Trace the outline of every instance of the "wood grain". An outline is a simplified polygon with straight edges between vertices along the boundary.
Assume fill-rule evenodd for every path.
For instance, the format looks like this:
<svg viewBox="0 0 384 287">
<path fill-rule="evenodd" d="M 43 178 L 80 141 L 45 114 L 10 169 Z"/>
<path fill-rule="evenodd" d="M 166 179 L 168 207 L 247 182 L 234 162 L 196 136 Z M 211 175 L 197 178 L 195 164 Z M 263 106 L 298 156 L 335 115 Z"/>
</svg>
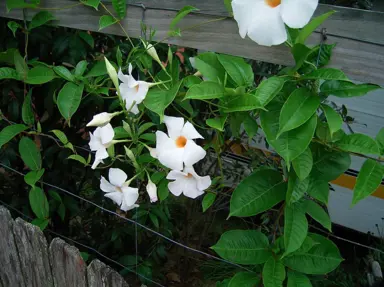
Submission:
<svg viewBox="0 0 384 287">
<path fill-rule="evenodd" d="M 120 274 L 115 271 L 100 261 L 96 259 L 89 264 L 87 270 L 88 286 L 91 287 L 129 287 L 129 286 L 120 275 Z"/>
</svg>

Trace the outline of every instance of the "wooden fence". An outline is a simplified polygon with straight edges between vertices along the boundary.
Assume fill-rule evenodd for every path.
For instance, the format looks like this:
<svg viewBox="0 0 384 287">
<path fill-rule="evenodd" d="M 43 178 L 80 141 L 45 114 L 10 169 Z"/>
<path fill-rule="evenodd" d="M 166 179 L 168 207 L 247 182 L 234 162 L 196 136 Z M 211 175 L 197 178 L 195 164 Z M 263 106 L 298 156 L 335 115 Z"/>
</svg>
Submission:
<svg viewBox="0 0 384 287">
<path fill-rule="evenodd" d="M 1 264 L 0 271 L 0 287 L 49 287 L 53 286 L 58 287 L 130 287 L 118 273 L 97 259 L 93 260 L 87 267 L 77 248 L 68 244 L 60 238 L 54 238 L 49 246 L 45 237 L 41 230 L 37 227 L 19 218 L 13 220 L 8 210 L 0 205 L 0 260 Z"/>
<path fill-rule="evenodd" d="M 354 80 L 374 83 L 384 85 L 384 79 L 384 13 L 324 5 L 319 5 L 316 16 L 330 10 L 338 11 L 318 29 L 326 28 L 328 38 L 326 43 L 337 43 L 330 66 L 342 69 L 349 76 Z M 267 47 L 260 46 L 248 39 L 243 40 L 239 35 L 236 22 L 231 17 L 219 22 L 209 23 L 181 33 L 182 37 L 167 38 L 165 41 L 177 45 L 235 55 L 277 64 L 290 65 L 294 62 L 292 57 L 285 46 Z M 221 0 L 143 0 L 141 1 L 129 1 L 127 16 L 121 23 L 131 37 L 141 37 L 141 28 L 140 24 L 142 20 L 148 25 L 156 29 L 155 41 L 166 38 L 170 22 L 180 8 L 187 4 L 197 7 L 200 11 L 186 17 L 180 24 L 181 29 L 216 19 L 228 15 Z M 81 5 L 70 9 L 50 10 L 55 16 L 59 25 L 83 30 L 98 31 L 99 27 L 99 17 L 107 13 L 101 8 L 97 11 L 92 8 Z M 75 0 L 41 0 L 41 6 L 49 9 L 73 5 Z M 23 13 L 19 8 L 7 13 L 5 6 L 5 1 L 0 1 L 0 17 L 6 17 L 16 19 L 23 19 Z M 119 35 L 123 35 L 121 28 L 117 24 L 107 28 L 103 32 Z M 309 40 L 309 44 L 319 44 L 322 36 L 316 32 Z M 25 9 L 26 19 L 31 19 L 39 10 Z M 107 7 L 113 11 L 112 6 L 107 2 Z"/>
</svg>

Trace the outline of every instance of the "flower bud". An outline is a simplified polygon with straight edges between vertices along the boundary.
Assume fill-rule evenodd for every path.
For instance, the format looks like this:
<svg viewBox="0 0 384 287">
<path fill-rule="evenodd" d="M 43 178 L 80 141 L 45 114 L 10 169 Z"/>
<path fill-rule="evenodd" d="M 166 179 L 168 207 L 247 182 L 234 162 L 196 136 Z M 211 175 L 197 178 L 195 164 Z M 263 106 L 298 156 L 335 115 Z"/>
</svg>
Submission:
<svg viewBox="0 0 384 287">
<path fill-rule="evenodd" d="M 144 46 L 147 52 L 155 61 L 161 65 L 162 65 L 159 57 L 156 50 L 152 44 L 148 43 L 146 43 L 143 41 Z"/>
<path fill-rule="evenodd" d="M 118 92 L 119 90 L 119 86 L 118 77 L 117 73 L 115 69 L 112 65 L 108 60 L 106 57 L 104 57 L 106 65 L 106 68 L 109 75 L 114 85 L 117 90 Z"/>
<path fill-rule="evenodd" d="M 157 188 L 155 184 L 149 179 L 148 178 L 148 183 L 146 187 L 147 192 L 150 198 L 150 202 L 153 203 L 158 201 L 157 192 Z"/>
<path fill-rule="evenodd" d="M 92 120 L 85 126 L 90 127 L 96 127 L 103 126 L 109 123 L 112 118 L 119 114 L 119 112 L 114 113 L 110 113 L 105 112 L 101 113 L 94 115 Z"/>
</svg>

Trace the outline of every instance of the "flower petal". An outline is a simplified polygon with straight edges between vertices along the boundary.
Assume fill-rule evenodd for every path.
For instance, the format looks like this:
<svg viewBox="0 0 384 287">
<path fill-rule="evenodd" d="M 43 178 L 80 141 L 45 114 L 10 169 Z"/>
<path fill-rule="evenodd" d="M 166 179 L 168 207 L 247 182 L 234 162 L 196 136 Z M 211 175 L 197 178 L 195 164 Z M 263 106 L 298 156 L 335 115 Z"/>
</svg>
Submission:
<svg viewBox="0 0 384 287">
<path fill-rule="evenodd" d="M 119 80 L 124 83 L 126 84 L 128 83 L 129 75 L 124 75 L 122 72 L 121 68 L 119 68 L 118 75 Z"/>
<path fill-rule="evenodd" d="M 183 179 L 189 174 L 182 172 L 184 171 L 172 170 L 168 173 L 168 174 L 166 178 L 166 179 L 173 180 Z"/>
<path fill-rule="evenodd" d="M 111 124 L 108 123 L 108 124 L 100 128 L 101 140 L 102 144 L 104 145 L 112 141 L 115 135 L 115 133 L 111 125 Z"/>
<path fill-rule="evenodd" d="M 174 140 L 176 140 L 181 134 L 184 124 L 184 119 L 180 117 L 176 117 L 164 116 L 164 123 L 166 124 L 169 137 Z"/>
<path fill-rule="evenodd" d="M 117 191 L 109 193 L 106 193 L 104 196 L 109 198 L 113 200 L 114 202 L 120 206 L 122 204 L 123 198 L 123 194 L 121 192 Z"/>
<path fill-rule="evenodd" d="M 105 148 L 106 147 L 103 147 L 99 149 L 96 151 L 95 157 L 95 160 L 91 168 L 94 169 L 99 165 L 97 164 L 103 163 L 103 159 L 105 159 L 109 157 L 109 156 Z"/>
<path fill-rule="evenodd" d="M 111 184 L 102 176 L 101 175 L 100 188 L 101 190 L 107 193 L 111 192 L 115 192 L 116 191 L 115 186 Z"/>
<path fill-rule="evenodd" d="M 188 121 L 187 121 L 184 126 L 181 132 L 181 135 L 186 137 L 188 139 L 195 139 L 199 138 L 204 139 L 203 136 L 200 135 L 192 124 Z"/>
<path fill-rule="evenodd" d="M 254 9 L 253 21 L 248 28 L 248 36 L 254 41 L 260 45 L 268 46 L 277 45 L 284 43 L 287 39 L 287 34 L 284 23 L 281 17 L 280 13 L 281 5 L 274 8 L 269 7 L 264 1 L 262 2 L 257 2 Z"/>
<path fill-rule="evenodd" d="M 103 144 L 101 143 L 100 139 L 90 132 L 90 140 L 89 145 L 91 150 L 94 151 L 95 151 L 99 149 L 104 148 Z"/>
<path fill-rule="evenodd" d="M 139 196 L 138 189 L 136 188 L 126 187 L 124 187 L 122 188 L 123 192 L 123 204 L 129 206 L 131 206 L 135 204 Z"/>
<path fill-rule="evenodd" d="M 96 159 L 96 157 L 91 167 L 91 169 L 96 169 L 99 164 L 104 162 L 102 161 L 104 160 Z"/>
<path fill-rule="evenodd" d="M 184 148 L 177 148 L 174 140 L 170 139 L 166 134 L 160 131 L 156 131 L 156 151 L 158 159 L 163 165 L 169 168 L 176 170 L 183 170 L 183 160 Z"/>
<path fill-rule="evenodd" d="M 146 82 L 142 81 L 138 81 L 138 83 L 139 87 L 136 95 L 136 99 L 137 99 L 136 103 L 139 104 L 145 99 L 149 89 L 149 84 Z"/>
<path fill-rule="evenodd" d="M 180 196 L 183 192 L 184 184 L 182 181 L 176 180 L 178 181 L 171 182 L 168 184 L 168 188 L 171 193 L 176 196 Z"/>
<path fill-rule="evenodd" d="M 129 206 L 127 205 L 123 202 L 120 208 L 121 210 L 125 211 L 125 212 L 133 209 L 139 207 L 139 205 L 137 204 L 133 204 L 135 205 Z"/>
<path fill-rule="evenodd" d="M 309 22 L 315 11 L 318 5 L 318 0 L 282 0 L 281 7 L 281 16 L 283 20 L 289 27 L 294 28 L 301 28 L 305 26 Z"/>
<path fill-rule="evenodd" d="M 198 175 L 195 171 L 193 167 L 187 167 L 184 169 L 184 173 L 188 173 L 193 175 L 192 176 L 196 179 L 196 182 L 198 190 L 203 191 L 208 188 L 211 184 L 211 180 L 210 176 L 204 176 L 202 177 Z"/>
<path fill-rule="evenodd" d="M 123 170 L 116 168 L 110 168 L 109 171 L 109 180 L 111 184 L 118 187 L 122 187 L 125 182 L 127 179 L 127 175 Z"/>
<path fill-rule="evenodd" d="M 188 140 L 186 146 L 184 147 L 183 162 L 184 162 L 186 166 L 191 166 L 193 165 L 205 157 L 206 153 L 206 152 L 202 147 L 197 145 L 193 140 Z"/>
<path fill-rule="evenodd" d="M 233 0 L 232 2 L 232 6 L 234 18 L 237 22 L 239 27 L 239 33 L 242 38 L 245 38 L 246 34 L 247 34 L 248 28 L 252 22 L 253 18 L 253 9 L 255 4 L 255 0 Z"/>
</svg>

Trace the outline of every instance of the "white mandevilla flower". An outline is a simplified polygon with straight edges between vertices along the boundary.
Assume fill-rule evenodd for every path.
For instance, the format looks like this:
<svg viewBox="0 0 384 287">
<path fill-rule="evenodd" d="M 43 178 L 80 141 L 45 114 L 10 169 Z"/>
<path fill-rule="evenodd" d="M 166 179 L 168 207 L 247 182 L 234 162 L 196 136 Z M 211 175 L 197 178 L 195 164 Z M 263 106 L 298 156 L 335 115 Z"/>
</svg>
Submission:
<svg viewBox="0 0 384 287">
<path fill-rule="evenodd" d="M 128 75 L 124 75 L 120 69 L 118 73 L 119 78 L 122 83 L 119 86 L 120 91 L 122 99 L 126 102 L 126 109 L 135 114 L 139 113 L 138 105 L 143 102 L 149 90 L 150 84 L 144 81 L 137 81 L 132 75 L 132 66 L 133 65 L 129 64 Z"/>
<path fill-rule="evenodd" d="M 308 23 L 318 5 L 318 0 L 233 0 L 232 5 L 234 17 L 238 24 L 239 28 L 239 33 L 243 39 L 247 34 L 252 40 L 261 45 L 269 46 L 283 44 L 287 39 L 287 34 L 284 23 L 292 28 L 302 28 Z"/>
<path fill-rule="evenodd" d="M 117 205 L 119 205 L 121 210 L 127 211 L 139 206 L 136 202 L 139 196 L 138 189 L 130 187 L 128 182 L 126 182 L 127 178 L 127 174 L 120 169 L 116 168 L 110 168 L 108 178 L 109 176 L 109 182 L 103 177 L 101 177 L 100 185 L 100 189 L 105 192 L 104 196 L 109 198 L 113 200 Z"/>
<path fill-rule="evenodd" d="M 174 170 L 183 170 L 183 163 L 187 166 L 191 166 L 205 157 L 206 151 L 195 143 L 193 139 L 203 138 L 196 130 L 190 122 L 187 121 L 184 125 L 184 119 L 179 117 L 174 117 L 164 116 L 164 123 L 167 125 L 168 135 L 161 131 L 156 131 L 156 154 L 159 161 L 165 166 Z"/>
<path fill-rule="evenodd" d="M 96 151 L 95 160 L 92 166 L 92 169 L 95 169 L 98 165 L 99 163 L 103 163 L 104 159 L 108 158 L 108 154 L 106 149 L 112 145 L 113 143 L 113 139 L 115 135 L 114 131 L 111 125 L 109 124 L 108 124 L 104 126 L 96 128 L 96 129 L 93 134 L 91 132 L 90 135 L 90 140 L 89 144 L 90 148 L 92 151 Z"/>
<path fill-rule="evenodd" d="M 153 203 L 158 201 L 157 190 L 157 188 L 155 184 L 149 179 L 146 188 L 148 194 L 150 198 L 150 202 Z"/>
<path fill-rule="evenodd" d="M 109 123 L 113 117 L 114 117 L 119 114 L 120 114 L 120 112 L 112 113 L 102 112 L 104 113 L 101 113 L 94 115 L 92 120 L 85 126 L 90 127 L 94 126 L 98 127 L 103 126 Z"/>
<path fill-rule="evenodd" d="M 168 186 L 170 192 L 176 196 L 180 196 L 182 192 L 186 196 L 193 199 L 203 194 L 206 189 L 211 185 L 211 180 L 210 176 L 206 176 L 200 177 L 195 171 L 193 167 L 185 167 L 184 171 L 178 171 L 174 170 L 170 171 L 168 175 L 167 174 L 167 179 L 172 180 L 176 180 L 169 183 Z"/>
</svg>

